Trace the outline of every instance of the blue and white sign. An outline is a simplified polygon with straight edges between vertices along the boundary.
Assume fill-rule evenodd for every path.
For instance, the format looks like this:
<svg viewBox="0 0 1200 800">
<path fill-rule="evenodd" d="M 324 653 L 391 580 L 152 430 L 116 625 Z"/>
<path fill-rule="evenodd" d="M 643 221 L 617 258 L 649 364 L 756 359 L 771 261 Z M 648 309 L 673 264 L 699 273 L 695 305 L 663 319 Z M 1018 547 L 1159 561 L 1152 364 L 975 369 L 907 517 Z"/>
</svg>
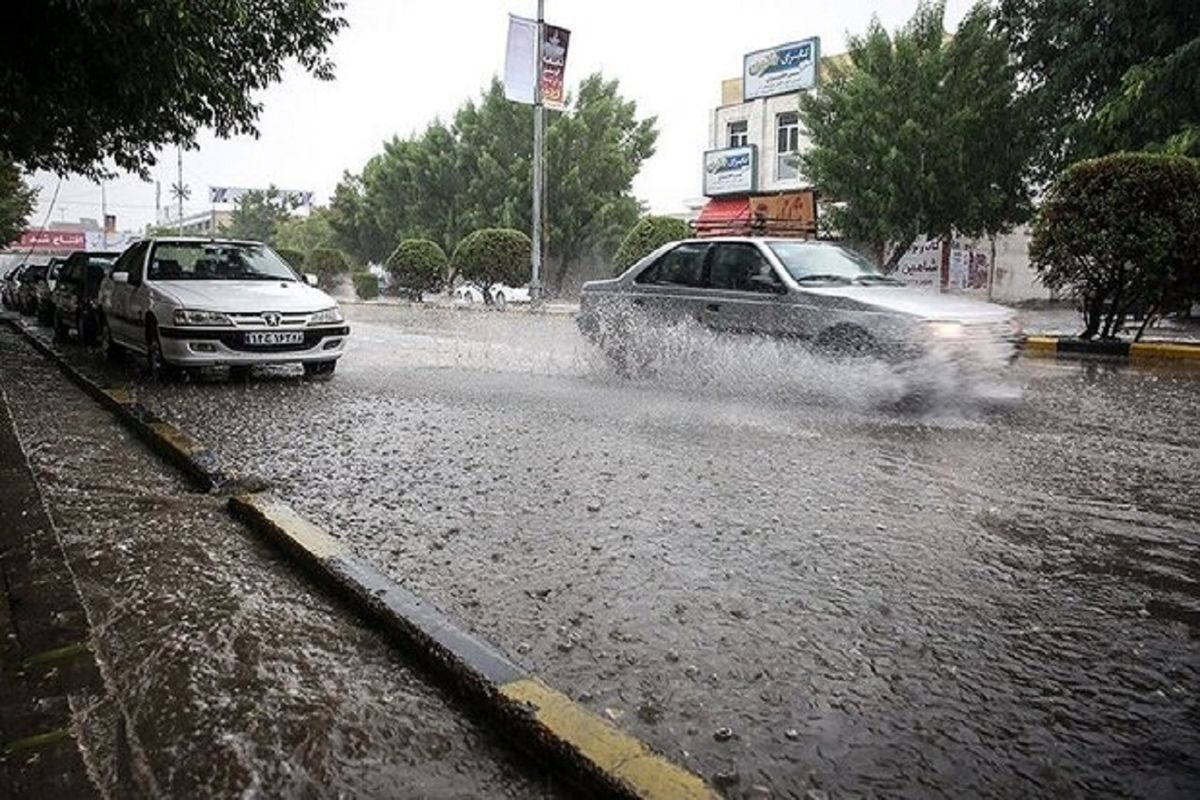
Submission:
<svg viewBox="0 0 1200 800">
<path fill-rule="evenodd" d="M 813 88 L 817 81 L 817 66 L 820 56 L 820 41 L 818 36 L 806 40 L 780 45 L 775 47 L 750 53 L 744 56 L 743 86 L 743 98 L 746 102 L 751 99 L 795 92 Z"/>
<path fill-rule="evenodd" d="M 704 155 L 704 195 L 709 196 L 732 194 L 749 194 L 757 190 L 757 148 L 753 145 L 707 151 Z"/>
</svg>

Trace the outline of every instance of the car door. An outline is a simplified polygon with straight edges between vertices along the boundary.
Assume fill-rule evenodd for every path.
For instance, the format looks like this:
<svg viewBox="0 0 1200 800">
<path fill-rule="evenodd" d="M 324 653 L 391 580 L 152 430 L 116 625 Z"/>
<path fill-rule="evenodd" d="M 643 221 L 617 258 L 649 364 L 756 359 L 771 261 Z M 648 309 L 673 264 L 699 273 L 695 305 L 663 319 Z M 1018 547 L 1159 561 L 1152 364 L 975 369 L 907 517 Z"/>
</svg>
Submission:
<svg viewBox="0 0 1200 800">
<path fill-rule="evenodd" d="M 705 263 L 710 243 L 693 241 L 681 243 L 665 253 L 645 268 L 634 278 L 630 293 L 632 302 L 636 309 L 656 322 L 671 324 L 690 318 L 697 318 L 704 299 L 703 291 L 705 284 Z"/>
<path fill-rule="evenodd" d="M 133 297 L 136 290 L 143 285 L 145 255 L 149 247 L 149 242 L 141 242 L 127 249 L 114 265 L 112 274 L 123 273 L 127 276 L 126 281 L 107 280 L 102 290 L 101 300 L 112 336 L 122 343 L 140 348 L 144 345 L 142 318 L 133 306 Z"/>
<path fill-rule="evenodd" d="M 776 269 L 755 244 L 748 242 L 715 242 L 709 255 L 708 287 L 700 318 L 706 326 L 722 332 L 758 334 L 776 336 L 790 333 L 787 324 L 788 317 L 787 288 Z"/>
</svg>

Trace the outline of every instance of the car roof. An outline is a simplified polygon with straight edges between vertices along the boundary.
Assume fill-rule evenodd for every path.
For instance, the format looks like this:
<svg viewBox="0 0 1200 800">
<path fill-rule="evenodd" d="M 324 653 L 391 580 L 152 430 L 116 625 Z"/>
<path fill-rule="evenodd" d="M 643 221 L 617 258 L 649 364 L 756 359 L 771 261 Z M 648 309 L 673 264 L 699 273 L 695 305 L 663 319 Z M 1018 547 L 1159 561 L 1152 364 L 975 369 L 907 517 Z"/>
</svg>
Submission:
<svg viewBox="0 0 1200 800">
<path fill-rule="evenodd" d="M 183 243 L 200 243 L 223 244 L 246 245 L 262 245 L 265 243 L 253 240 L 213 237 L 185 236 L 156 236 L 141 240 L 159 243 L 170 243 L 174 242 Z"/>
</svg>

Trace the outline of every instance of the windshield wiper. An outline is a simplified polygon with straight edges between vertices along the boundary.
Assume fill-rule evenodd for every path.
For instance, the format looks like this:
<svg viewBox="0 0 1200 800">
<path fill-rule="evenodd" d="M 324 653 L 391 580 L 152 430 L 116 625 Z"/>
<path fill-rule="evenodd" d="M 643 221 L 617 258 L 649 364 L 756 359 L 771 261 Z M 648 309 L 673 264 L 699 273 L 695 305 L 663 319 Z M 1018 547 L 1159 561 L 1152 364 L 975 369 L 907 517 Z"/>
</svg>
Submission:
<svg viewBox="0 0 1200 800">
<path fill-rule="evenodd" d="M 863 275 L 859 275 L 854 279 L 858 282 L 873 282 L 897 285 L 902 283 L 896 279 L 889 276 L 876 274 L 865 274 Z"/>
<path fill-rule="evenodd" d="M 830 281 L 846 283 L 850 283 L 851 279 L 843 275 L 827 274 L 809 274 L 794 278 L 797 282 L 820 281 Z"/>
</svg>

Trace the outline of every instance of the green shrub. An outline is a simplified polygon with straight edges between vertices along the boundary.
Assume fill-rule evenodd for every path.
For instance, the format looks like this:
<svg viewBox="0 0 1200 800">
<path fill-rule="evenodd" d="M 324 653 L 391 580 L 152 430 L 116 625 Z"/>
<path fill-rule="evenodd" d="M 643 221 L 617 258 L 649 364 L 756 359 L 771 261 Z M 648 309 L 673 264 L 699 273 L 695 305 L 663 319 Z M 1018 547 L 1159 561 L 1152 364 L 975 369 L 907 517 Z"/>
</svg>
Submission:
<svg viewBox="0 0 1200 800">
<path fill-rule="evenodd" d="M 349 262 L 341 251 L 330 248 L 317 248 L 310 252 L 306 258 L 305 265 L 307 271 L 317 276 L 319 286 L 324 289 L 334 288 L 340 281 L 340 276 L 349 272 L 350 268 Z"/>
<path fill-rule="evenodd" d="M 491 297 L 486 288 L 501 283 L 519 287 L 529 281 L 532 241 L 520 230 L 497 228 L 477 230 L 460 241 L 453 254 L 452 266 L 456 273 L 468 282 L 473 282 L 483 287 L 485 297 Z"/>
<path fill-rule="evenodd" d="M 1029 257 L 1044 284 L 1078 298 L 1085 318 L 1084 338 L 1108 338 L 1120 332 L 1126 314 L 1139 310 L 1146 315 L 1138 336 L 1156 315 L 1183 308 L 1200 296 L 1200 160 L 1182 156 L 1142 153 L 1122 153 L 1072 164 L 1054 183 L 1035 221 Z"/>
<path fill-rule="evenodd" d="M 304 273 L 305 258 L 305 254 L 298 250 L 283 248 L 275 248 L 275 252 L 298 273 Z"/>
<path fill-rule="evenodd" d="M 385 264 L 397 287 L 403 287 L 414 300 L 420 301 L 422 292 L 434 290 L 442 283 L 449 263 L 446 254 L 436 242 L 424 239 L 407 239 L 400 242 L 394 251 L 388 257 Z"/>
<path fill-rule="evenodd" d="M 672 217 L 653 215 L 649 215 L 638 221 L 629 231 L 621 242 L 614 256 L 614 274 L 620 274 L 642 258 L 668 242 L 689 238 L 694 235 L 687 222 Z"/>
<path fill-rule="evenodd" d="M 370 272 L 363 271 L 351 274 L 352 280 L 355 291 L 359 298 L 365 300 L 371 300 L 376 298 L 380 295 L 379 285 L 379 281 L 376 275 Z"/>
</svg>

